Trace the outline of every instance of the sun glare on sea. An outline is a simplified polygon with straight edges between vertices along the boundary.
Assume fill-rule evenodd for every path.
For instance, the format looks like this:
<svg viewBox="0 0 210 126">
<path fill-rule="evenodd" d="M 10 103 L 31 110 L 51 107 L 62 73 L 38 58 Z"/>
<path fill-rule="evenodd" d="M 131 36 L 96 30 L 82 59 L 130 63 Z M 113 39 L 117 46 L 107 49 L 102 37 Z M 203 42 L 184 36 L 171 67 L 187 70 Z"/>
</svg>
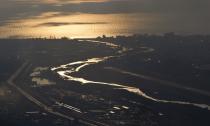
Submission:
<svg viewBox="0 0 210 126">
<path fill-rule="evenodd" d="M 45 13 L 41 15 L 31 18 L 26 19 L 22 19 L 11 21 L 5 25 L 0 27 L 1 35 L 1 37 L 48 37 L 52 36 L 57 38 L 67 36 L 65 37 L 74 38 L 90 38 L 100 36 L 104 34 L 109 36 L 122 35 L 128 35 L 133 33 L 141 28 L 145 27 L 145 19 L 140 19 L 136 18 L 137 14 L 92 14 L 74 13 L 65 15 L 66 14 L 61 14 L 57 12 L 52 12 L 48 13 Z"/>
</svg>

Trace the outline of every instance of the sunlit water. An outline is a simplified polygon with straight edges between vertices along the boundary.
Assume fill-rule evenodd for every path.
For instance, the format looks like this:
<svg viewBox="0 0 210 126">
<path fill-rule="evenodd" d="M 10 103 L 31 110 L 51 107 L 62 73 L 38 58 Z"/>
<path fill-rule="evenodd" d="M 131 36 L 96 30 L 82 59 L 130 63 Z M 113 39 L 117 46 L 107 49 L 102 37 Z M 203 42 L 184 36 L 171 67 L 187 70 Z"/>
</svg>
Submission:
<svg viewBox="0 0 210 126">
<path fill-rule="evenodd" d="M 48 79 L 41 76 L 41 73 L 48 70 L 50 68 L 46 67 L 36 67 L 32 72 L 30 75 L 31 79 L 31 81 L 35 83 L 35 85 L 33 85 L 34 87 L 43 86 L 53 85 L 56 84 L 55 82 L 51 81 Z"/>
<path fill-rule="evenodd" d="M 23 19 L 16 19 L 10 20 L 3 25 L 0 25 L 0 37 L 11 37 L 9 38 L 16 37 L 42 37 L 60 38 L 65 36 L 71 38 L 91 38 L 104 35 L 110 36 L 123 35 L 129 35 L 133 34 L 138 33 L 147 26 L 147 17 L 137 13 L 138 14 L 93 14 L 75 13 L 64 15 L 57 12 L 48 12 L 42 14 L 38 16 L 30 17 Z"/>
<path fill-rule="evenodd" d="M 203 108 L 210 110 L 210 106 L 205 104 L 192 103 L 190 102 L 184 101 L 166 100 L 158 99 L 148 95 L 143 91 L 140 89 L 136 87 L 129 86 L 125 86 L 125 84 L 121 84 L 115 83 L 101 82 L 78 77 L 73 76 L 72 73 L 76 73 L 79 72 L 86 67 L 90 66 L 91 65 L 97 64 L 101 62 L 103 62 L 112 58 L 115 58 L 123 55 L 121 53 L 117 53 L 119 54 L 115 56 L 109 56 L 98 58 L 91 58 L 86 60 L 80 61 L 78 61 L 70 63 L 56 67 L 51 68 L 52 71 L 56 72 L 59 76 L 65 80 L 78 82 L 83 85 L 88 84 L 106 85 L 107 86 L 113 87 L 113 89 L 117 89 L 124 90 L 128 92 L 132 93 L 145 98 L 154 102 L 163 103 L 167 103 L 183 105 L 191 105 L 196 107 Z M 111 43 L 107 42 L 100 42 L 98 43 L 104 44 L 113 48 L 113 47 L 117 47 L 115 49 L 119 51 L 120 50 L 124 49 L 126 47 L 121 47 L 117 45 L 112 45 Z M 148 51 L 142 53 L 148 53 L 149 50 L 151 51 L 155 51 L 151 49 L 148 50 Z M 93 41 L 92 42 L 96 42 L 97 41 Z M 91 42 L 91 41 L 90 39 L 89 42 Z M 132 75 L 132 74 L 133 73 L 129 74 Z M 130 85 L 128 84 L 126 84 L 126 85 Z M 126 53 L 125 51 L 124 53 Z M 123 74 L 123 71 L 122 72 Z"/>
</svg>

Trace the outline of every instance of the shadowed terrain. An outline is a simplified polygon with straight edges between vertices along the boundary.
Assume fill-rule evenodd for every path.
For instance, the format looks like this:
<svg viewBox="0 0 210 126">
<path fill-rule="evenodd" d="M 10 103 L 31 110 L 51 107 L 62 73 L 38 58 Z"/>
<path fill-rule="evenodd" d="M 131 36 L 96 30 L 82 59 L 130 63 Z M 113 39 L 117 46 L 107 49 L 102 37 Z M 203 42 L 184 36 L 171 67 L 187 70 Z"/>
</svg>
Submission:
<svg viewBox="0 0 210 126">
<path fill-rule="evenodd" d="M 0 100 L 1 100 L 0 111 L 1 121 L 7 125 L 19 125 L 23 124 L 36 125 L 100 125 L 131 125 L 152 126 L 161 125 L 165 126 L 170 125 L 174 126 L 179 125 L 202 125 L 204 126 L 209 124 L 208 118 L 210 114 L 209 90 L 209 65 L 210 61 L 208 57 L 210 53 L 209 36 L 179 36 L 170 33 L 163 36 L 145 35 L 136 35 L 127 37 L 123 36 L 111 37 L 99 37 L 95 39 L 69 40 L 67 38 L 59 39 L 4 39 L 0 40 L 1 75 Z"/>
</svg>

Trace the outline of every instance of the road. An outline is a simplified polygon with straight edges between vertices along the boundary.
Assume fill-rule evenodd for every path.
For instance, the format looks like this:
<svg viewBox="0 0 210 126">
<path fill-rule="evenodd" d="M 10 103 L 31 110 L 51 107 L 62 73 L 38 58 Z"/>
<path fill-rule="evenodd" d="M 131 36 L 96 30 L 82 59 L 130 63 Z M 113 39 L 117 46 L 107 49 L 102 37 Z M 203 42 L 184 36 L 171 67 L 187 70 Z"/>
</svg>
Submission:
<svg viewBox="0 0 210 126">
<path fill-rule="evenodd" d="M 79 121 L 77 122 L 84 124 L 88 126 L 108 126 L 108 125 L 103 123 L 92 120 L 89 119 L 84 117 L 80 117 L 76 116 L 77 117 L 71 117 L 63 114 L 59 112 L 55 111 L 50 107 L 40 101 L 22 89 L 22 88 L 15 84 L 15 80 L 27 66 L 28 66 L 29 62 L 26 62 L 13 74 L 12 75 L 7 81 L 8 84 L 14 88 L 25 97 L 30 101 L 38 106 L 47 112 L 54 115 L 68 120 L 73 121 L 76 119 Z"/>
</svg>

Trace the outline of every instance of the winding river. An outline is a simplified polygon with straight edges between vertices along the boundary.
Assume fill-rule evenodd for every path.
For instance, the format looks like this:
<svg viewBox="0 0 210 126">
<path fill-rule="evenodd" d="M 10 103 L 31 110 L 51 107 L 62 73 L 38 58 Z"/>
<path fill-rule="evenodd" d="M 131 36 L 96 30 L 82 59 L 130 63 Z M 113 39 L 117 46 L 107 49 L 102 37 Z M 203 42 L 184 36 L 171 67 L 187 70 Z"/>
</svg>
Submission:
<svg viewBox="0 0 210 126">
<path fill-rule="evenodd" d="M 103 44 L 112 48 L 116 50 L 117 50 L 117 55 L 113 56 L 109 56 L 98 58 L 90 58 L 90 59 L 73 62 L 55 67 L 51 68 L 51 71 L 56 72 L 59 76 L 65 80 L 78 82 L 81 84 L 93 84 L 110 86 L 114 88 L 115 89 L 119 89 L 124 90 L 128 92 L 133 93 L 141 97 L 143 97 L 149 100 L 160 103 L 167 103 L 183 105 L 189 105 L 201 108 L 210 110 L 210 105 L 194 103 L 189 102 L 185 101 L 166 100 L 159 99 L 152 97 L 148 95 L 138 88 L 129 86 L 126 86 L 122 84 L 112 83 L 102 82 L 90 80 L 84 78 L 76 77 L 75 77 L 71 74 L 79 72 L 86 67 L 90 66 L 91 65 L 97 64 L 101 62 L 103 62 L 112 58 L 115 58 L 121 56 L 131 49 L 128 49 L 119 45 L 114 44 L 109 42 L 96 41 L 92 40 L 78 40 L 81 42 L 87 42 L 94 43 Z M 155 51 L 152 49 L 148 48 L 148 51 L 145 52 L 151 51 Z"/>
</svg>

